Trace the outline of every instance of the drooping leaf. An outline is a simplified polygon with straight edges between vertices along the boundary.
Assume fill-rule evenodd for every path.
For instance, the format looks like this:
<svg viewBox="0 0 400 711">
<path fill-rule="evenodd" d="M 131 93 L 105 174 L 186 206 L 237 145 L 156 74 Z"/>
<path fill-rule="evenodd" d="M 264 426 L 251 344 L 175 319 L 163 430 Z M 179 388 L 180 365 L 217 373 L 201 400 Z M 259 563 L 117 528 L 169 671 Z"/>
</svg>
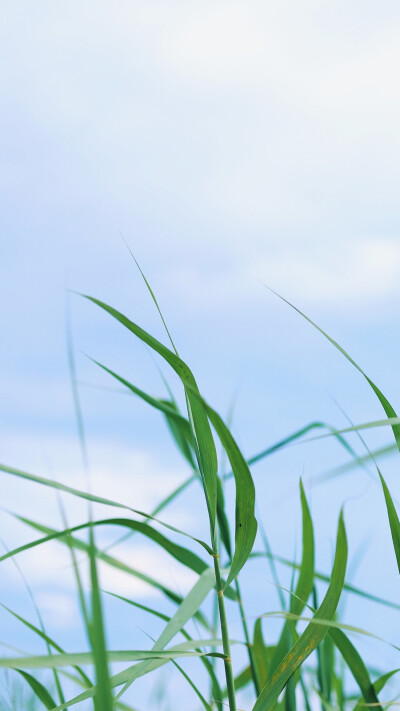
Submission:
<svg viewBox="0 0 400 711">
<path fill-rule="evenodd" d="M 56 481 L 35 475 L 4 465 L 0 464 L 0 471 L 17 477 L 22 478 L 47 487 L 70 494 L 77 497 L 94 503 L 98 503 L 115 508 L 120 508 L 153 521 L 166 528 L 174 532 L 189 538 L 194 541 L 200 544 L 210 555 L 214 552 L 207 543 L 157 518 L 153 515 L 147 513 L 133 508 L 125 504 L 114 501 L 108 498 L 98 496 L 66 485 Z"/>
<path fill-rule="evenodd" d="M 156 352 L 170 365 L 180 378 L 185 390 L 187 399 L 189 419 L 192 425 L 196 451 L 199 467 L 203 481 L 212 530 L 215 525 L 217 501 L 217 487 L 216 483 L 217 471 L 217 457 L 213 438 L 204 405 L 196 395 L 199 391 L 195 378 L 186 363 L 167 347 L 121 313 L 112 307 L 97 299 L 83 294 L 82 296 L 103 309 Z"/>
<path fill-rule="evenodd" d="M 0 562 L 14 556 L 23 551 L 37 546 L 48 541 L 65 537 L 82 530 L 95 527 L 112 526 L 123 527 L 140 533 L 154 542 L 181 563 L 192 570 L 200 574 L 208 567 L 204 561 L 191 551 L 175 543 L 155 529 L 143 522 L 120 518 L 111 518 L 91 522 L 87 522 L 62 531 L 53 531 L 47 527 L 42 527 L 50 533 L 44 538 L 30 542 L 19 547 L 0 556 Z M 31 520 L 22 516 L 14 515 L 20 521 L 30 526 L 39 527 Z"/>
</svg>

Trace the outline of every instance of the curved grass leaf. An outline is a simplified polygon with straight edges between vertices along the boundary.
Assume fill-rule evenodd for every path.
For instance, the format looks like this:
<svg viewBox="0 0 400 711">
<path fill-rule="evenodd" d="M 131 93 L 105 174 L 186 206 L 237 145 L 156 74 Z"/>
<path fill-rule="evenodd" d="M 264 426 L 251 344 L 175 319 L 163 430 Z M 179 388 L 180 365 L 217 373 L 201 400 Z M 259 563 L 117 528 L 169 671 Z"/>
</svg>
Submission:
<svg viewBox="0 0 400 711">
<path fill-rule="evenodd" d="M 360 655 L 354 646 L 344 633 L 339 629 L 331 629 L 329 633 L 330 637 L 342 655 L 347 665 L 354 677 L 360 689 L 366 703 L 377 705 L 378 710 L 383 711 L 381 707 L 367 669 Z"/>
<path fill-rule="evenodd" d="M 396 674 L 400 672 L 400 669 L 398 668 L 380 676 L 373 684 L 374 690 L 377 695 L 385 686 L 388 681 Z M 354 711 L 362 711 L 365 706 L 362 699 L 359 700 L 354 708 Z"/>
<path fill-rule="evenodd" d="M 247 461 L 250 466 L 262 460 L 268 456 L 286 447 L 302 437 L 309 432 L 315 429 L 327 429 L 331 435 L 335 436 L 345 449 L 354 457 L 355 452 L 345 439 L 330 425 L 321 421 L 314 421 L 274 444 L 257 454 L 250 457 Z"/>
<path fill-rule="evenodd" d="M 101 504 L 115 508 L 119 508 L 144 517 L 149 520 L 153 520 L 160 525 L 174 532 L 184 536 L 198 543 L 212 556 L 213 552 L 212 548 L 206 543 L 200 539 L 196 538 L 185 532 L 155 517 L 155 516 L 107 498 L 98 496 L 63 484 L 50 479 L 31 474 L 15 468 L 0 464 L 0 471 L 7 474 L 28 480 L 41 485 L 61 491 L 91 502 Z M 188 481 L 181 486 L 185 486 L 190 482 Z"/>
<path fill-rule="evenodd" d="M 398 567 L 400 574 L 400 522 L 390 493 L 386 483 L 381 473 L 378 468 L 378 473 L 380 478 L 384 494 L 387 510 L 392 538 L 395 553 Z"/>
<path fill-rule="evenodd" d="M 29 685 L 35 695 L 44 705 L 48 709 L 53 709 L 56 704 L 51 696 L 45 687 L 34 677 L 25 671 L 21 669 L 15 668 L 15 670 Z"/>
<path fill-rule="evenodd" d="M 127 389 L 147 403 L 164 414 L 171 433 L 177 445 L 184 457 L 192 468 L 196 469 L 195 463 L 192 455 L 193 443 L 192 433 L 189 422 L 180 412 L 175 402 L 151 396 L 95 359 L 88 356 L 90 360 L 127 388 Z"/>
<path fill-rule="evenodd" d="M 398 447 L 400 452 L 400 422 L 395 411 L 387 399 L 381 391 L 362 369 L 341 346 L 305 314 L 299 309 L 275 291 L 269 287 L 267 288 L 292 308 L 311 324 L 315 328 L 341 352 L 345 357 L 364 377 L 378 398 L 386 414 L 389 419 L 394 418 L 399 421 L 392 423 L 392 430 Z"/>
<path fill-rule="evenodd" d="M 0 562 L 16 555 L 24 551 L 55 539 L 65 537 L 77 532 L 93 527 L 108 526 L 115 526 L 127 528 L 133 531 L 140 533 L 154 542 L 161 547 L 173 557 L 181 563 L 192 570 L 200 574 L 208 567 L 206 563 L 191 551 L 171 541 L 155 529 L 142 522 L 120 518 L 111 518 L 96 521 L 88 522 L 60 531 L 52 532 L 43 538 L 30 542 L 19 547 L 0 556 Z M 27 518 L 13 514 L 14 518 L 30 526 L 37 528 L 37 524 Z"/>
<path fill-rule="evenodd" d="M 180 378 L 186 392 L 189 416 L 189 420 L 192 424 L 198 462 L 203 481 L 212 530 L 214 530 L 216 518 L 217 496 L 217 487 L 216 483 L 217 471 L 217 457 L 213 438 L 205 409 L 200 399 L 194 396 L 199 392 L 196 381 L 189 367 L 177 355 L 135 323 L 114 308 L 95 298 L 82 294 L 82 296 L 103 309 L 156 352 L 170 365 Z"/>
<path fill-rule="evenodd" d="M 133 576 L 160 591 L 169 599 L 179 605 L 182 601 L 182 597 L 163 584 L 147 574 L 141 572 L 114 557 L 107 554 L 100 550 L 96 549 L 96 557 L 112 567 Z M 89 545 L 85 542 L 72 536 L 66 537 L 54 538 L 64 544 L 85 552 L 89 555 Z M 46 526 L 34 522 L 24 518 L 24 522 L 33 528 L 42 532 L 46 532 L 50 534 L 59 532 Z M 197 613 L 197 620 L 207 629 L 209 629 L 209 625 L 204 617 L 201 613 Z"/>
<path fill-rule="evenodd" d="M 235 548 L 227 580 L 224 587 L 224 591 L 236 577 L 246 562 L 252 550 L 257 532 L 257 521 L 254 514 L 255 506 L 255 488 L 249 467 L 230 431 L 216 411 L 211 408 L 208 404 L 204 403 L 209 418 L 227 454 L 235 478 L 236 494 L 235 519 Z"/>
<path fill-rule="evenodd" d="M 328 629 L 313 623 L 319 619 L 332 619 L 335 613 L 343 587 L 347 561 L 347 541 L 343 517 L 341 512 L 338 528 L 335 557 L 330 584 L 324 599 L 315 614 L 312 620 L 279 665 L 263 689 L 254 706 L 252 711 L 269 711 L 276 702 L 281 692 L 292 675 L 323 639 Z"/>
</svg>

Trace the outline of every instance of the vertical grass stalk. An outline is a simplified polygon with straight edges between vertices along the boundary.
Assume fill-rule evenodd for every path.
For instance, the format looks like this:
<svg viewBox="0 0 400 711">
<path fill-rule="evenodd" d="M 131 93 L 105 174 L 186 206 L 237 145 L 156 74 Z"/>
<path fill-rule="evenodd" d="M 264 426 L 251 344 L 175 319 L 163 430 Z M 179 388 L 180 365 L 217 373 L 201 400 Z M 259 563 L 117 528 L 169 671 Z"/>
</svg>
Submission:
<svg viewBox="0 0 400 711">
<path fill-rule="evenodd" d="M 236 711 L 236 696 L 235 691 L 233 670 L 232 665 L 229 634 L 227 619 L 226 615 L 224 595 L 220 569 L 219 555 L 214 555 L 214 565 L 215 573 L 219 615 L 223 645 L 223 650 L 225 657 L 224 662 L 227 688 L 230 711 Z M 214 550 L 217 548 L 214 544 Z"/>
</svg>

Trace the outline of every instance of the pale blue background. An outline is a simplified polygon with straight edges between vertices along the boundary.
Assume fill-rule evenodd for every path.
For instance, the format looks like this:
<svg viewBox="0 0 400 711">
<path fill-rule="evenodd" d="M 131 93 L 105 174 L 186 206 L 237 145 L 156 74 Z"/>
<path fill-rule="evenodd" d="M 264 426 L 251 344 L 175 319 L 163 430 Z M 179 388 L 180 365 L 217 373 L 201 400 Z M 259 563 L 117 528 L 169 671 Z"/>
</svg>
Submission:
<svg viewBox="0 0 400 711">
<path fill-rule="evenodd" d="M 0 459 L 9 464 L 84 487 L 66 359 L 65 305 L 70 302 L 79 381 L 112 386 L 79 352 L 86 351 L 157 396 L 165 391 L 152 359 L 142 346 L 93 306 L 66 294 L 66 287 L 91 294 L 114 305 L 159 337 L 165 339 L 155 308 L 119 234 L 123 233 L 151 282 L 181 354 L 193 368 L 205 397 L 225 416 L 235 395 L 234 431 L 247 456 L 316 418 L 346 426 L 332 395 L 356 423 L 382 417 L 380 405 L 362 377 L 307 324 L 259 283 L 266 282 L 308 313 L 349 351 L 397 408 L 400 398 L 398 371 L 400 266 L 399 206 L 400 100 L 398 85 L 400 10 L 398 3 L 238 2 L 231 0 L 192 2 L 13 2 L 0 5 L 1 294 Z M 136 506 L 149 508 L 187 473 L 171 446 L 162 419 L 137 400 L 82 386 L 81 391 L 93 485 Z M 362 472 L 321 487 L 308 487 L 318 538 L 318 567 L 329 571 L 338 510 L 345 499 L 352 558 L 364 541 L 370 542 L 354 578 L 357 584 L 397 601 L 399 586 L 381 492 Z M 327 441 L 294 447 L 254 469 L 260 508 L 274 550 L 290 557 L 300 546 L 296 482 L 301 474 L 306 480 L 346 459 L 337 445 Z M 81 646 L 72 589 L 68 560 L 57 545 L 34 557 L 21 556 L 19 562 L 33 586 L 49 630 L 72 650 Z M 2 476 L 2 507 L 60 525 L 54 495 Z M 398 615 L 386 608 L 371 608 L 349 598 L 344 619 L 397 642 L 400 629 Z M 120 555 L 144 568 L 150 560 L 173 588 L 186 590 L 191 581 L 178 569 L 167 569 L 166 560 L 139 539 Z M 250 564 L 245 589 L 255 615 L 277 607 L 269 570 Z M 190 492 L 165 516 L 197 533 L 202 531 L 200 497 Z M 128 640 L 120 606 L 109 603 L 111 645 L 144 647 L 149 641 L 133 626 Z M 12 565 L 3 564 L 2 600 L 35 619 Z M 32 652 L 39 644 L 2 612 L 3 636 Z M 356 641 L 372 662 L 388 669 L 399 664 L 389 647 Z M 176 710 L 195 703 L 184 681 L 169 669 L 166 675 Z M 1 536 L 9 547 L 33 535 L 3 514 Z M 161 702 L 147 700 L 148 686 L 140 681 L 136 699 L 140 708 L 164 708 Z M 394 495 L 399 495 L 397 462 L 382 464 Z M 156 635 L 157 625 L 132 610 L 132 620 Z M 66 499 L 71 520 L 84 521 L 87 512 Z M 365 435 L 371 446 L 390 441 L 389 431 Z M 145 600 L 148 591 L 134 588 L 130 594 Z M 273 623 L 265 623 L 266 636 L 275 634 Z M 119 579 L 117 589 L 128 595 L 126 583 Z M 161 599 L 151 598 L 155 606 L 168 610 Z M 291 582 L 286 570 L 281 581 Z"/>
</svg>

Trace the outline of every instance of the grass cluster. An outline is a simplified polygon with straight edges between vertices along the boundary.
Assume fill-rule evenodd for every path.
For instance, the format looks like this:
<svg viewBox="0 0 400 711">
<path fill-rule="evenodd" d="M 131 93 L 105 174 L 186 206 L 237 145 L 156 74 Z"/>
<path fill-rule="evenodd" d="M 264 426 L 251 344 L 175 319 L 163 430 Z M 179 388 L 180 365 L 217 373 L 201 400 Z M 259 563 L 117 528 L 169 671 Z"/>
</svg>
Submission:
<svg viewBox="0 0 400 711">
<path fill-rule="evenodd" d="M 299 502 L 302 514 L 302 550 L 300 563 L 283 560 L 292 570 L 292 585 L 284 596 L 276 575 L 275 561 L 283 561 L 271 551 L 265 531 L 255 514 L 256 498 L 251 466 L 307 434 L 336 437 L 346 447 L 352 467 L 361 463 L 347 442 L 346 435 L 370 427 L 389 426 L 395 438 L 389 449 L 400 448 L 400 421 L 390 403 L 375 384 L 334 340 L 313 324 L 365 378 L 383 407 L 385 419 L 338 431 L 315 421 L 247 461 L 227 424 L 202 395 L 191 369 L 180 357 L 164 322 L 169 345 L 165 345 L 117 310 L 95 298 L 85 297 L 154 351 L 179 377 L 185 398 L 185 411 L 181 411 L 171 392 L 169 399 L 153 397 L 97 360 L 95 365 L 164 417 L 175 444 L 188 466 L 188 479 L 149 512 L 137 511 L 126 502 L 97 496 L 95 492 L 79 490 L 62 483 L 0 464 L 1 472 L 88 501 L 88 520 L 71 528 L 64 515 L 64 528 L 60 531 L 34 520 L 18 517 L 40 537 L 2 555 L 1 560 L 12 558 L 17 562 L 19 553 L 55 540 L 68 548 L 74 572 L 82 622 L 87 638 L 87 649 L 69 652 L 48 635 L 38 610 L 38 624 L 7 607 L 6 611 L 46 644 L 46 655 L 11 654 L 0 658 L 0 667 L 18 676 L 32 697 L 17 704 L 20 708 L 52 709 L 93 708 L 97 711 L 138 711 L 127 703 L 127 692 L 138 679 L 168 665 L 172 673 L 184 676 L 189 688 L 190 709 L 237 711 L 237 691 L 248 688 L 252 711 L 311 709 L 318 707 L 324 711 L 388 707 L 385 686 L 400 670 L 368 667 L 351 637 L 369 632 L 341 624 L 336 611 L 343 595 L 360 596 L 371 606 L 384 605 L 400 610 L 399 606 L 353 586 L 346 581 L 348 547 L 343 510 L 338 520 L 333 568 L 326 575 L 316 571 L 313 523 L 305 491 L 300 481 Z M 98 573 L 99 560 L 153 586 L 175 607 L 171 616 L 131 599 L 119 597 L 129 615 L 133 606 L 162 621 L 162 633 L 145 649 L 109 649 L 104 610 L 104 593 L 100 587 Z M 124 537 L 144 536 L 196 575 L 195 584 L 183 598 L 152 574 L 136 571 L 134 545 L 130 566 L 96 545 L 97 530 L 109 526 L 118 527 Z M 250 558 L 268 561 L 280 596 L 281 610 L 269 611 L 254 621 L 241 591 L 240 576 Z M 201 484 L 209 525 L 200 539 L 163 521 L 161 512 L 186 489 Z M 393 500 L 376 462 L 380 453 L 366 451 L 365 459 L 374 463 L 384 499 L 396 558 L 400 570 L 400 523 Z M 279 634 L 273 644 L 264 640 L 262 618 L 269 615 L 281 619 Z M 228 480 L 233 479 L 235 494 L 234 520 L 225 504 L 224 489 Z M 242 624 L 242 639 L 232 641 L 229 622 L 236 607 Z M 70 361 L 77 417 L 83 449 L 85 445 L 71 350 Z M 77 554 L 86 556 L 90 575 L 90 590 L 83 584 Z M 236 664 L 233 641 L 244 646 L 247 661 L 240 669 Z M 110 508 L 110 517 L 98 521 L 92 516 L 95 502 Z M 221 446 L 230 465 L 222 477 L 216 448 Z M 212 595 L 214 615 L 204 604 Z M 185 668 L 185 659 L 192 658 L 191 674 Z M 188 633 L 189 623 L 194 621 L 196 634 Z M 146 283 L 158 309 L 153 292 Z"/>
</svg>

